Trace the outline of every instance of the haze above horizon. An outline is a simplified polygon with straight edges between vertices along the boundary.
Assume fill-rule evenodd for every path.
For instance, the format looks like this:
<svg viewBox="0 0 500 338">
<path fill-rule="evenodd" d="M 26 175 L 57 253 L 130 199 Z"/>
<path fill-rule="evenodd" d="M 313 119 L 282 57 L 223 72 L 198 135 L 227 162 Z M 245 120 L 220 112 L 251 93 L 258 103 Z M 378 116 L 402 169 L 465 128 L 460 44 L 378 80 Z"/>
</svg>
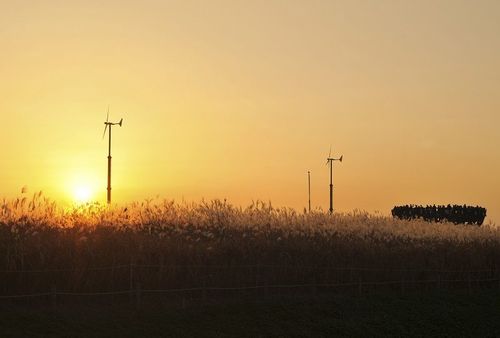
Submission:
<svg viewBox="0 0 500 338">
<path fill-rule="evenodd" d="M 224 198 L 239 205 L 258 199 L 301 209 L 307 206 L 307 170 L 312 172 L 312 206 L 328 209 L 329 172 L 325 162 L 331 144 L 334 156 L 344 155 L 344 163 L 334 165 L 335 210 L 346 211 L 354 209 L 379 210 L 387 215 L 395 204 L 475 204 L 488 208 L 488 219 L 500 222 L 500 132 L 500 1 L 209 1 L 34 1 L 8 2 L 0 4 L 0 92 L 1 196 L 16 196 L 23 185 L 61 201 L 87 197 L 93 192 L 103 203 L 106 198 L 107 142 L 101 138 L 108 103 L 112 120 L 124 119 L 124 127 L 113 131 L 113 198 L 117 203 L 157 196 L 190 200 Z"/>
</svg>

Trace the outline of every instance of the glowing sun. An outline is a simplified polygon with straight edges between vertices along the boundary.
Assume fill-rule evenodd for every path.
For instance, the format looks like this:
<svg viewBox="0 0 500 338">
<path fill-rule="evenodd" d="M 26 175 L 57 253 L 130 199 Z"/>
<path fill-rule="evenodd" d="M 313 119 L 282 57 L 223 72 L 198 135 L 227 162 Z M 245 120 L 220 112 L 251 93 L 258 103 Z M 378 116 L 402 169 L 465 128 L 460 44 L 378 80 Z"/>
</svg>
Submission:
<svg viewBox="0 0 500 338">
<path fill-rule="evenodd" d="M 75 187 L 73 192 L 74 198 L 77 203 L 85 203 L 90 202 L 91 199 L 93 194 L 91 188 L 88 186 L 81 185 L 76 187 Z"/>
</svg>

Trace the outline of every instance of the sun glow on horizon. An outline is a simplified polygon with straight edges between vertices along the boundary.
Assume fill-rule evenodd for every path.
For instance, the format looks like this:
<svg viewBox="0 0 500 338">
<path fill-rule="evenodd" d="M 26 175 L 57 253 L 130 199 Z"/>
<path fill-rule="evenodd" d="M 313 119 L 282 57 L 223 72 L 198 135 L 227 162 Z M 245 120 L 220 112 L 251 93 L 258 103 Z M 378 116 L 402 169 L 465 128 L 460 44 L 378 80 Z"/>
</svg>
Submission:
<svg viewBox="0 0 500 338">
<path fill-rule="evenodd" d="M 83 164 L 78 161 L 68 170 L 61 174 L 62 178 L 60 184 L 62 201 L 71 205 L 79 205 L 97 201 L 100 183 L 99 177 L 96 171 L 87 164 Z"/>
<path fill-rule="evenodd" d="M 81 204 L 90 202 L 92 198 L 94 195 L 94 193 L 91 188 L 87 185 L 79 185 L 74 188 L 73 193 L 73 197 L 76 203 Z"/>
</svg>

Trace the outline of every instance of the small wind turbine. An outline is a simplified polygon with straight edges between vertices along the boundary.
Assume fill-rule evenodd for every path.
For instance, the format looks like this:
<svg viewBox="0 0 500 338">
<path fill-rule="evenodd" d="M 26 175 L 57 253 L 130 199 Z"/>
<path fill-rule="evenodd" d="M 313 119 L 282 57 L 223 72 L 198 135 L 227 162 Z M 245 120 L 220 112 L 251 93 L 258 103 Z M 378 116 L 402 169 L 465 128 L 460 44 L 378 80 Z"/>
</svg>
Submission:
<svg viewBox="0 0 500 338">
<path fill-rule="evenodd" d="M 112 127 L 113 125 L 117 125 L 122 126 L 123 118 L 117 123 L 109 122 L 109 106 L 108 106 L 106 123 L 104 121 L 105 127 L 103 135 L 103 140 L 104 138 L 108 127 L 109 125 L 109 134 L 108 155 L 108 169 L 107 174 L 108 172 L 107 181 L 107 203 L 110 204 L 111 202 L 111 158 L 112 160 L 111 153 L 111 135 Z"/>
<path fill-rule="evenodd" d="M 333 162 L 336 161 L 342 162 L 343 158 L 343 155 L 338 158 L 332 158 L 331 155 L 331 148 L 330 146 L 330 151 L 327 160 L 326 165 L 330 164 L 330 201 L 329 212 L 332 213 L 333 213 L 333 174 L 332 176 L 333 168 Z"/>
</svg>

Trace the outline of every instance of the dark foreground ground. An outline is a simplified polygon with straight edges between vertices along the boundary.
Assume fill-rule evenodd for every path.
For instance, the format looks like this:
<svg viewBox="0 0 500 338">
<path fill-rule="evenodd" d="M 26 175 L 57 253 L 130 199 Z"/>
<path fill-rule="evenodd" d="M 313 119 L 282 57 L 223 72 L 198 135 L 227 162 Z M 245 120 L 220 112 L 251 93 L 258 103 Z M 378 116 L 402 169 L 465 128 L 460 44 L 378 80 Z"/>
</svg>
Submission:
<svg viewBox="0 0 500 338">
<path fill-rule="evenodd" d="M 363 296 L 330 295 L 317 298 L 293 298 L 268 299 L 264 301 L 237 300 L 199 305 L 192 303 L 182 307 L 170 307 L 142 304 L 140 310 L 125 301 L 120 304 L 102 304 L 58 305 L 56 309 L 38 304 L 0 303 L 0 337 L 54 336 L 69 337 L 121 337 L 125 336 L 146 337 L 156 336 L 179 337 L 328 337 L 337 336 L 354 337 L 389 336 L 420 337 L 438 336 L 459 337 L 500 337 L 500 291 L 496 289 L 476 290 L 472 295 L 464 291 L 447 291 L 406 294 L 374 294 Z"/>
</svg>

